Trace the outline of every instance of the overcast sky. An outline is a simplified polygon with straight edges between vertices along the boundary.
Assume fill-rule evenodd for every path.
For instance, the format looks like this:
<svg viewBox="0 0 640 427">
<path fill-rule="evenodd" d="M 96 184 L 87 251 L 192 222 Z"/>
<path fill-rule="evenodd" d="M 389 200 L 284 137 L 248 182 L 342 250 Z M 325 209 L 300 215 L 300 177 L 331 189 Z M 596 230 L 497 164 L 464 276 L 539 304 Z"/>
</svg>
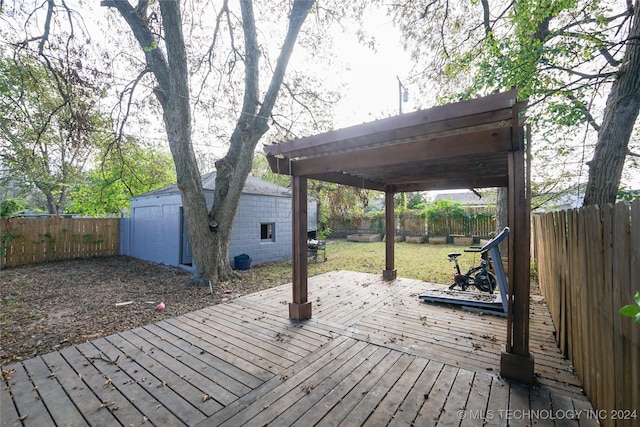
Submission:
<svg viewBox="0 0 640 427">
<path fill-rule="evenodd" d="M 350 64 L 350 68 L 340 72 L 340 78 L 347 85 L 341 102 L 336 107 L 336 128 L 369 121 L 380 118 L 399 114 L 399 90 L 398 77 L 409 93 L 409 101 L 402 104 L 403 112 L 414 111 L 415 89 L 408 83 L 407 78 L 411 67 L 409 55 L 400 46 L 400 32 L 392 26 L 391 17 L 386 17 L 384 11 L 372 10 L 364 17 L 365 29 L 375 38 L 377 45 L 376 51 L 361 45 L 354 34 L 345 34 L 335 54 Z"/>
</svg>

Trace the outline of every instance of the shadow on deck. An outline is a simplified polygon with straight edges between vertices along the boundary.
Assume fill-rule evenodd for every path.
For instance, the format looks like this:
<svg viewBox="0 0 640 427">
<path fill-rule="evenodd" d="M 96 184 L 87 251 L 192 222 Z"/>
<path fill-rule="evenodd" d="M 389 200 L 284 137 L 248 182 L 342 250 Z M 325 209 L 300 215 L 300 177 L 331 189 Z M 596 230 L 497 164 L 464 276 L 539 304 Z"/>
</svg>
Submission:
<svg viewBox="0 0 640 427">
<path fill-rule="evenodd" d="M 544 300 L 534 297 L 531 308 L 531 349 L 535 356 L 537 385 L 529 387 L 499 377 L 500 352 L 506 333 L 506 319 L 418 301 L 418 295 L 432 285 L 402 278 L 388 284 L 377 275 L 340 271 L 309 278 L 309 293 L 313 306 L 313 319 L 297 323 L 287 319 L 291 285 L 280 286 L 191 313 L 3 367 L 3 378 L 0 390 L 1 426 L 147 425 L 258 426 L 365 425 L 424 426 L 437 425 L 597 425 L 592 408 L 570 366 L 559 351 L 553 339 L 553 327 Z"/>
</svg>

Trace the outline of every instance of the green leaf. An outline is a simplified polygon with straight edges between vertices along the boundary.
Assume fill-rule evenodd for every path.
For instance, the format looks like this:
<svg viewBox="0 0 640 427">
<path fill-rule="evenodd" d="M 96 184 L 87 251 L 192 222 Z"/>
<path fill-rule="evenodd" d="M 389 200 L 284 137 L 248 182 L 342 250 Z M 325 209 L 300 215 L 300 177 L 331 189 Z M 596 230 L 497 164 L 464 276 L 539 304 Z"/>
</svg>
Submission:
<svg viewBox="0 0 640 427">
<path fill-rule="evenodd" d="M 640 291 L 639 291 L 637 292 L 636 293 L 634 298 L 636 303 L 640 308 Z"/>
<path fill-rule="evenodd" d="M 638 317 L 640 314 L 640 307 L 635 305 L 626 305 L 619 310 L 620 314 L 630 317 Z"/>
<path fill-rule="evenodd" d="M 158 48 L 158 43 L 154 41 L 148 46 L 144 46 L 143 49 L 143 51 L 148 52 L 154 50 Z"/>
</svg>

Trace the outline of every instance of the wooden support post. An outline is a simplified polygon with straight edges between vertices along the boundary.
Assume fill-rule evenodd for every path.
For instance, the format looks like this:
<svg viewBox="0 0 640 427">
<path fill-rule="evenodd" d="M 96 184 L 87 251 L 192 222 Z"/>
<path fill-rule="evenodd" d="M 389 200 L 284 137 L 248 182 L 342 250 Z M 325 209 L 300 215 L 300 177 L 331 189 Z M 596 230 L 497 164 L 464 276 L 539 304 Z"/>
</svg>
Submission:
<svg viewBox="0 0 640 427">
<path fill-rule="evenodd" d="M 387 189 L 385 192 L 385 245 L 386 250 L 385 255 L 385 270 L 383 270 L 383 279 L 389 281 L 395 280 L 397 277 L 397 272 L 395 268 L 395 256 L 394 252 L 395 236 L 394 193 L 393 189 Z"/>
<path fill-rule="evenodd" d="M 508 154 L 509 168 L 509 224 L 511 231 L 509 238 L 509 264 L 508 268 L 509 292 L 509 308 L 507 329 L 507 342 L 501 357 L 501 372 L 503 376 L 519 380 L 528 383 L 532 383 L 534 379 L 534 361 L 529 349 L 530 270 L 530 223 L 529 192 L 525 177 L 524 148 L 524 135 L 521 128 L 513 127 L 517 141 L 516 149 Z"/>
<path fill-rule="evenodd" d="M 307 246 L 307 177 L 292 176 L 293 230 L 293 301 L 289 305 L 289 316 L 291 319 L 302 320 L 311 318 L 311 302 L 308 301 L 308 269 Z"/>
</svg>

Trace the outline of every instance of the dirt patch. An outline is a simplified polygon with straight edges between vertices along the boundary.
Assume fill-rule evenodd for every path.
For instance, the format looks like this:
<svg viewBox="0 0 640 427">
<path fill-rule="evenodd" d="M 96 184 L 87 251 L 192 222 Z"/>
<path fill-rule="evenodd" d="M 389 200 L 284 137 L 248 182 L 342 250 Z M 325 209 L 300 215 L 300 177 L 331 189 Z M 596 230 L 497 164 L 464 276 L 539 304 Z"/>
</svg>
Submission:
<svg viewBox="0 0 640 427">
<path fill-rule="evenodd" d="M 219 284 L 211 293 L 209 288 L 184 289 L 179 286 L 190 277 L 190 272 L 182 269 L 144 261 L 128 257 L 112 257 L 72 260 L 23 266 L 0 271 L 0 366 L 119 332 L 179 315 L 215 304 L 227 299 L 284 283 L 277 280 L 267 282 L 256 279 L 256 271 L 239 272 L 240 280 Z M 166 305 L 162 312 L 154 309 L 160 301 Z"/>
</svg>

